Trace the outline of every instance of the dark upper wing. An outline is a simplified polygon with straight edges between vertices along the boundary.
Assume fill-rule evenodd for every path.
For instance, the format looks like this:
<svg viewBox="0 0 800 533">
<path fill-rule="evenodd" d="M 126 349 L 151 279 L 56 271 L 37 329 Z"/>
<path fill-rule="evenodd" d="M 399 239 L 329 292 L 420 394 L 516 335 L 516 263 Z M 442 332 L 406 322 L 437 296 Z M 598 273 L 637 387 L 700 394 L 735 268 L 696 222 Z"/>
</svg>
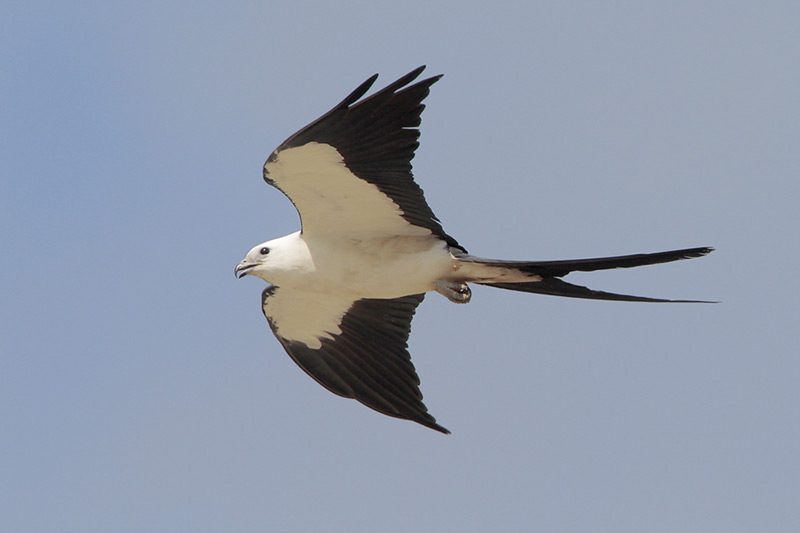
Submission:
<svg viewBox="0 0 800 533">
<path fill-rule="evenodd" d="M 425 68 L 421 66 L 371 96 L 359 101 L 376 80 L 377 75 L 372 76 L 329 112 L 290 137 L 271 154 L 264 166 L 264 180 L 279 189 L 291 199 L 301 216 L 304 234 L 317 233 L 350 235 L 372 232 L 391 232 L 411 235 L 434 234 L 454 246 L 458 246 L 455 240 L 446 234 L 425 200 L 422 189 L 413 181 L 411 160 L 417 147 L 424 98 L 429 94 L 429 88 L 442 76 L 437 76 L 409 85 Z"/>
<path fill-rule="evenodd" d="M 354 302 L 343 297 L 328 297 L 273 287 L 266 288 L 262 295 L 262 308 L 272 330 L 292 359 L 309 375 L 333 393 L 356 400 L 373 409 L 389 416 L 411 420 L 444 433 L 450 432 L 435 422 L 423 403 L 417 375 L 407 350 L 407 341 L 413 314 L 425 295 L 421 294 L 392 299 L 362 299 Z"/>
</svg>

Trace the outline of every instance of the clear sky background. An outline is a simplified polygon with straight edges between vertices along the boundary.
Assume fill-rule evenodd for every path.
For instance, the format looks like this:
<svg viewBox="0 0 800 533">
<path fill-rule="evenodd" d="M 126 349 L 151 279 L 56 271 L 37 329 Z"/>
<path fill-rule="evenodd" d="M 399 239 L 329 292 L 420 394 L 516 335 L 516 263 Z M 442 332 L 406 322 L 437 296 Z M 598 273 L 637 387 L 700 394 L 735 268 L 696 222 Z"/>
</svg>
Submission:
<svg viewBox="0 0 800 533">
<path fill-rule="evenodd" d="M 0 6 L 0 356 L 0 531 L 181 531 L 536 531 L 707 532 L 800 530 L 798 241 L 800 184 L 800 10 L 798 2 L 284 2 L 8 2 Z M 374 72 L 381 87 L 422 63 L 444 76 L 428 97 L 414 173 L 446 230 L 476 255 L 532 260 L 601 256 L 711 245 L 719 250 L 709 257 L 666 265 L 569 277 L 595 288 L 657 297 L 719 299 L 719 305 L 662 305 L 569 300 L 477 287 L 468 307 L 429 294 L 414 320 L 410 345 L 428 407 L 452 436 L 381 415 L 325 391 L 291 362 L 270 332 L 260 310 L 261 281 L 234 279 L 233 268 L 252 245 L 299 229 L 291 202 L 261 180 L 262 162 L 283 139 L 327 110 Z"/>
</svg>

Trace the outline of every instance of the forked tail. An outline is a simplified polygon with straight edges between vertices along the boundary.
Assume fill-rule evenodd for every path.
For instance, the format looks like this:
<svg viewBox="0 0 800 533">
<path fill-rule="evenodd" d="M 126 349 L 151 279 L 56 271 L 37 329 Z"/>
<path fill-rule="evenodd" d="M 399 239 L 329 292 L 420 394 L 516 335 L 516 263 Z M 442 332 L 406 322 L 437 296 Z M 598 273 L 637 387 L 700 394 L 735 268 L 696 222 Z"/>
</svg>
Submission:
<svg viewBox="0 0 800 533">
<path fill-rule="evenodd" d="M 652 302 L 714 303 L 700 300 L 671 300 L 612 293 L 594 290 L 558 279 L 571 272 L 578 271 L 584 272 L 620 268 L 627 268 L 664 263 L 703 256 L 713 251 L 712 247 L 703 247 L 652 253 L 601 258 L 532 262 L 495 260 L 479 258 L 467 255 L 457 257 L 463 262 L 498 269 L 518 274 L 490 280 L 473 279 L 469 280 L 483 285 L 518 291 L 576 298 L 606 300 Z M 532 276 L 536 280 L 529 280 Z"/>
</svg>

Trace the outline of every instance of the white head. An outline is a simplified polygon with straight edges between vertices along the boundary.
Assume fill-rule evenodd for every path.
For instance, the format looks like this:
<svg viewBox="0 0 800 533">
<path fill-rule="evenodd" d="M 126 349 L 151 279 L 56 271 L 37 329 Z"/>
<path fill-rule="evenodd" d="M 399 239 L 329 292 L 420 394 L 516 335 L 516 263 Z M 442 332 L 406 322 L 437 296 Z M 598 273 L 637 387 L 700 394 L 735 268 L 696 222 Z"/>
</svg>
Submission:
<svg viewBox="0 0 800 533">
<path fill-rule="evenodd" d="M 249 275 L 253 275 L 273 284 L 279 284 L 279 280 L 288 273 L 307 269 L 311 261 L 308 249 L 299 232 L 292 234 L 260 244 L 252 248 L 235 268 L 235 275 L 239 278 Z"/>
</svg>

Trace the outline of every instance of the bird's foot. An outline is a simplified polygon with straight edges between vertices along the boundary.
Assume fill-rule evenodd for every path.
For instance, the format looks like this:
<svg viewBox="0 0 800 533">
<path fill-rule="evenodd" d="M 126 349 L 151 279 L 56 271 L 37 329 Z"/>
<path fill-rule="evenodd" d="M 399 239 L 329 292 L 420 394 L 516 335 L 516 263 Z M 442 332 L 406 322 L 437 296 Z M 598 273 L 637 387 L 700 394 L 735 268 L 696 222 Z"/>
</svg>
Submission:
<svg viewBox="0 0 800 533">
<path fill-rule="evenodd" d="M 434 282 L 436 291 L 455 303 L 464 304 L 469 302 L 471 298 L 471 290 L 466 282 L 459 282 L 443 280 L 437 280 Z"/>
</svg>

